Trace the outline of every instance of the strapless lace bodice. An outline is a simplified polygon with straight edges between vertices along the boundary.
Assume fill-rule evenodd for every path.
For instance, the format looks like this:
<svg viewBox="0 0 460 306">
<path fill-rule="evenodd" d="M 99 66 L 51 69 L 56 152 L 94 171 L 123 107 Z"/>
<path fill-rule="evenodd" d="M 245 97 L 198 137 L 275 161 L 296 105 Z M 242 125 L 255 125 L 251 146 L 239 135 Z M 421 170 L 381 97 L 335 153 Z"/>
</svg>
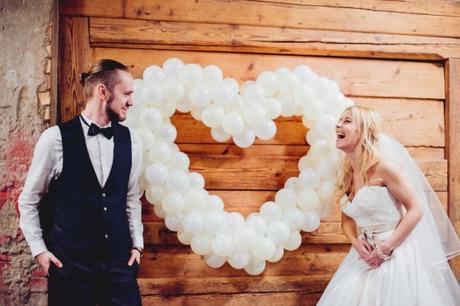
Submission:
<svg viewBox="0 0 460 306">
<path fill-rule="evenodd" d="M 377 225 L 399 221 L 402 215 L 402 210 L 401 206 L 395 198 L 391 194 L 387 188 L 383 186 L 363 186 L 356 194 L 352 201 L 347 201 L 342 207 L 342 211 L 348 216 L 355 220 L 358 226 L 363 227 L 370 227 Z"/>
</svg>

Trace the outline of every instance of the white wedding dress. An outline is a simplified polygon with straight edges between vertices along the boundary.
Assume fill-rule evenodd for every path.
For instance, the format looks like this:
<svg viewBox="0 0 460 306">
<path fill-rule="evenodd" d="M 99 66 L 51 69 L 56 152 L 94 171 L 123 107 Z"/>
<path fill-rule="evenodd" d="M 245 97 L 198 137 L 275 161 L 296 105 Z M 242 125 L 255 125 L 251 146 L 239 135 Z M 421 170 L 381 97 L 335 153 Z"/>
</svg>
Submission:
<svg viewBox="0 0 460 306">
<path fill-rule="evenodd" d="M 336 272 L 317 305 L 344 306 L 349 305 L 372 306 L 451 306 L 460 305 L 460 287 L 451 269 L 446 261 L 435 264 L 428 262 L 426 254 L 427 246 L 413 233 L 417 230 L 417 226 L 406 240 L 394 250 L 391 259 L 383 263 L 380 267 L 373 269 L 361 258 L 353 247 L 343 261 Z M 356 222 L 360 233 L 365 232 L 371 244 L 373 239 L 385 240 L 392 234 L 403 214 L 403 208 L 385 186 L 364 186 L 356 194 L 354 198 L 343 205 L 342 211 Z M 359 235 L 364 238 L 364 233 Z"/>
</svg>

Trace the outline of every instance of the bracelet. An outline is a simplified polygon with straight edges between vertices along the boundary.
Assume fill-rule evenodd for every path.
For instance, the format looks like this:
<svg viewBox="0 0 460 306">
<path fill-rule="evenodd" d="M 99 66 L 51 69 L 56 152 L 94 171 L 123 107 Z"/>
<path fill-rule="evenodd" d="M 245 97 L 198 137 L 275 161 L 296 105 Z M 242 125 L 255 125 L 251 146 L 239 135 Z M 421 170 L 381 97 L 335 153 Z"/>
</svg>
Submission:
<svg viewBox="0 0 460 306">
<path fill-rule="evenodd" d="M 391 252 L 388 254 L 384 254 L 381 249 L 381 241 L 379 241 L 377 240 L 375 244 L 375 248 L 377 252 L 378 257 L 386 261 L 391 259 L 392 252 Z"/>
<path fill-rule="evenodd" d="M 131 248 L 134 250 L 137 250 L 140 254 L 142 258 L 142 256 L 143 254 L 141 253 L 143 253 L 142 250 L 136 247 Z"/>
</svg>

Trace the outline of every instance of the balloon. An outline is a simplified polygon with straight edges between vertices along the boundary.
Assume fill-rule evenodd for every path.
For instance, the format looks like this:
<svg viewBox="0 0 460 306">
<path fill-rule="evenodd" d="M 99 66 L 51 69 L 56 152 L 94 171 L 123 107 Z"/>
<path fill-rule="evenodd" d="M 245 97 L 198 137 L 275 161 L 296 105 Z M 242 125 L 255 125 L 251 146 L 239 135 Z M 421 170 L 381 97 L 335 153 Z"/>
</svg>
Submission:
<svg viewBox="0 0 460 306">
<path fill-rule="evenodd" d="M 192 235 L 194 235 L 199 234 L 204 232 L 204 219 L 202 214 L 197 212 L 190 212 L 183 217 L 182 224 L 185 232 L 186 232 Z"/>
<path fill-rule="evenodd" d="M 184 64 L 180 59 L 176 58 L 170 58 L 163 63 L 163 72 L 166 76 L 171 77 L 175 77 L 183 66 L 184 66 Z"/>
<path fill-rule="evenodd" d="M 198 211 L 202 210 L 206 207 L 207 203 L 209 197 L 207 191 L 203 189 L 190 189 L 185 193 L 184 197 L 185 203 L 185 207 L 186 211 Z"/>
<path fill-rule="evenodd" d="M 296 192 L 290 189 L 283 188 L 278 191 L 275 196 L 275 202 L 279 204 L 283 210 L 287 210 L 286 209 L 291 207 L 292 208 L 296 207 Z"/>
<path fill-rule="evenodd" d="M 159 218 L 163 218 L 167 215 L 166 214 L 160 205 L 155 205 L 154 207 L 154 211 L 155 215 L 159 217 Z"/>
<path fill-rule="evenodd" d="M 314 190 L 307 188 L 302 189 L 297 196 L 297 203 L 300 208 L 305 212 L 310 211 L 319 211 L 321 205 L 320 200 L 317 194 Z"/>
<path fill-rule="evenodd" d="M 318 188 L 321 182 L 321 180 L 318 174 L 315 169 L 309 168 L 304 168 L 300 173 L 300 174 L 297 181 L 298 187 L 296 187 L 300 190 L 304 188 L 307 188 L 314 189 Z"/>
<path fill-rule="evenodd" d="M 221 82 L 223 77 L 223 73 L 219 66 L 213 65 L 207 65 L 203 70 L 203 81 L 208 85 L 213 86 Z"/>
<path fill-rule="evenodd" d="M 202 108 L 206 106 L 210 103 L 211 99 L 210 91 L 208 87 L 204 85 L 197 85 L 193 86 L 190 92 L 189 97 L 191 104 L 195 107 L 197 107 Z"/>
<path fill-rule="evenodd" d="M 262 236 L 265 234 L 267 226 L 266 222 L 262 217 L 257 214 L 253 214 L 255 213 L 249 215 L 246 221 L 247 225 L 253 229 L 257 235 Z"/>
<path fill-rule="evenodd" d="M 158 141 L 155 146 L 149 149 L 148 153 L 149 159 L 153 162 L 160 162 L 164 163 L 168 162 L 171 157 L 172 153 L 173 153 L 171 148 L 167 142 L 163 141 Z"/>
<path fill-rule="evenodd" d="M 144 86 L 145 87 L 143 91 L 142 92 L 141 100 L 145 103 L 147 103 L 153 105 L 158 105 L 162 100 L 164 96 L 162 84 L 158 82 L 146 82 Z"/>
<path fill-rule="evenodd" d="M 209 254 L 204 257 L 206 264 L 212 268 L 219 268 L 224 265 L 226 261 L 226 257 L 219 256 L 216 254 L 212 253 L 210 254 Z"/>
<path fill-rule="evenodd" d="M 285 249 L 289 251 L 293 251 L 299 248 L 302 242 L 302 239 L 300 233 L 297 231 L 293 232 L 291 232 L 289 238 L 285 241 L 283 245 Z"/>
<path fill-rule="evenodd" d="M 189 232 L 183 231 L 179 231 L 177 234 L 178 239 L 181 243 L 186 245 L 190 245 L 192 237 L 192 236 Z"/>
<path fill-rule="evenodd" d="M 265 261 L 256 259 L 252 257 L 249 263 L 244 269 L 248 274 L 253 275 L 258 275 L 262 273 L 265 269 L 266 265 Z"/>
<path fill-rule="evenodd" d="M 265 202 L 261 207 L 260 211 L 260 215 L 265 219 L 267 223 L 280 219 L 282 215 L 282 211 L 279 205 L 278 206 L 275 202 L 269 201 L 270 202 Z"/>
<path fill-rule="evenodd" d="M 270 223 L 267 228 L 267 236 L 276 244 L 281 244 L 288 240 L 290 236 L 290 231 L 289 227 L 285 222 L 277 220 Z"/>
<path fill-rule="evenodd" d="M 138 128 L 135 133 L 138 135 L 142 142 L 143 146 L 144 149 L 148 148 L 154 144 L 155 142 L 155 136 L 151 130 L 147 128 Z"/>
<path fill-rule="evenodd" d="M 226 115 L 225 110 L 222 106 L 211 105 L 203 109 L 202 116 L 203 122 L 206 126 L 214 128 L 220 126 Z"/>
<path fill-rule="evenodd" d="M 305 212 L 305 217 L 303 227 L 302 225 L 302 230 L 308 232 L 312 232 L 316 230 L 319 227 L 320 223 L 320 219 L 319 214 L 313 211 L 311 211 L 306 213 Z"/>
<path fill-rule="evenodd" d="M 201 174 L 194 172 L 193 172 L 189 174 L 190 188 L 199 189 L 203 189 L 205 185 L 205 182 L 203 177 Z"/>
<path fill-rule="evenodd" d="M 168 229 L 172 231 L 183 231 L 182 221 L 183 217 L 183 215 L 167 215 L 165 218 L 165 224 Z"/>
<path fill-rule="evenodd" d="M 284 254 L 284 250 L 283 246 L 277 246 L 274 255 L 270 258 L 266 260 L 273 263 L 275 262 L 278 262 L 282 258 Z"/>
<path fill-rule="evenodd" d="M 244 118 L 247 123 L 254 126 L 262 124 L 263 122 L 267 120 L 267 115 L 265 109 L 262 104 L 258 103 L 253 103 L 248 105 L 247 105 L 243 113 Z"/>
<path fill-rule="evenodd" d="M 223 210 L 224 206 L 223 200 L 218 196 L 216 195 L 210 195 L 209 198 L 210 204 L 211 202 L 211 208 L 212 206 L 214 210 Z"/>
<path fill-rule="evenodd" d="M 328 144 L 326 140 L 319 140 L 317 141 L 311 145 L 310 151 L 309 153 L 311 154 L 313 158 L 317 159 L 321 159 L 321 157 L 326 156 L 328 155 L 329 151 L 329 149 Z"/>
<path fill-rule="evenodd" d="M 146 190 L 145 195 L 148 202 L 155 205 L 161 204 L 163 198 L 165 194 L 165 192 L 164 188 L 157 186 L 148 186 Z"/>
<path fill-rule="evenodd" d="M 316 170 L 321 177 L 324 178 L 332 178 L 336 177 L 338 166 L 337 162 L 331 159 L 323 159 L 318 162 L 316 166 Z"/>
<path fill-rule="evenodd" d="M 172 124 L 168 123 L 163 123 L 158 127 L 157 132 L 158 136 L 164 140 L 168 142 L 174 142 L 175 138 L 176 140 L 177 133 L 176 129 Z"/>
<path fill-rule="evenodd" d="M 179 71 L 177 77 L 180 82 L 187 88 L 191 88 L 194 84 L 197 84 L 201 82 L 203 78 L 203 74 L 201 66 L 200 66 L 196 64 L 187 64 Z"/>
<path fill-rule="evenodd" d="M 252 248 L 252 252 L 255 257 L 260 260 L 266 260 L 270 258 L 275 254 L 276 248 L 275 244 L 274 243 L 271 239 L 264 237 L 259 237 L 255 243 L 254 247 Z"/>
<path fill-rule="evenodd" d="M 225 81 L 219 83 L 214 86 L 211 90 L 211 98 L 215 105 L 222 106 L 228 104 L 237 93 L 238 92 L 238 88 L 237 88 L 235 93 L 234 85 L 232 81 L 225 80 Z M 237 85 L 239 88 L 238 84 Z"/>
<path fill-rule="evenodd" d="M 198 235 L 193 237 L 191 240 L 191 248 L 193 252 L 199 255 L 205 255 L 211 252 L 211 240 L 209 236 L 205 235 Z"/>
<path fill-rule="evenodd" d="M 190 182 L 188 176 L 188 175 L 185 171 L 179 170 L 173 170 L 169 175 L 166 182 L 166 186 L 168 190 L 175 191 L 182 193 L 186 191 L 189 187 L 190 186 Z"/>
<path fill-rule="evenodd" d="M 145 171 L 145 176 L 148 182 L 153 185 L 162 185 L 165 183 L 168 176 L 169 172 L 168 168 L 162 163 L 158 162 L 154 162 L 147 167 Z"/>
<path fill-rule="evenodd" d="M 287 179 L 284 185 L 284 188 L 289 189 L 295 190 L 296 186 L 297 177 L 291 177 Z"/>
<path fill-rule="evenodd" d="M 247 82 L 243 92 L 243 100 L 250 105 L 250 104 L 254 103 L 258 103 L 264 100 L 265 98 L 265 93 L 263 89 L 255 83 L 251 82 Z"/>
<path fill-rule="evenodd" d="M 275 136 L 277 128 L 276 127 L 275 123 L 271 120 L 266 120 L 261 123 L 255 126 L 254 129 L 255 134 L 259 139 L 263 140 L 267 140 L 271 139 Z"/>
<path fill-rule="evenodd" d="M 182 195 L 182 194 L 175 192 L 171 192 L 167 194 L 166 194 L 162 201 L 162 206 L 164 210 L 167 214 L 174 215 L 175 215 L 179 214 L 182 210 L 184 206 L 184 199 Z"/>
<path fill-rule="evenodd" d="M 331 201 L 332 199 L 333 194 L 336 187 L 336 183 L 334 181 L 330 180 L 323 180 L 320 187 L 318 188 L 317 192 L 321 200 L 327 203 Z"/>
<path fill-rule="evenodd" d="M 301 228 L 304 220 L 304 216 L 301 210 L 297 208 L 288 208 L 283 214 L 281 220 L 285 222 L 289 227 L 291 232 L 292 231 L 299 231 Z"/>
<path fill-rule="evenodd" d="M 220 128 L 212 128 L 211 131 L 211 135 L 213 139 L 219 142 L 224 142 L 230 139 L 231 137 L 232 136 Z"/>
<path fill-rule="evenodd" d="M 212 249 L 214 253 L 220 256 L 224 257 L 228 256 L 232 254 L 234 249 L 233 245 L 232 236 L 226 233 L 221 233 L 217 235 L 216 235 L 212 241 Z"/>
<path fill-rule="evenodd" d="M 159 66 L 155 65 L 151 65 L 144 70 L 143 74 L 143 78 L 144 82 L 149 83 L 153 83 L 160 82 L 164 77 L 162 69 Z"/>
<path fill-rule="evenodd" d="M 250 256 L 248 252 L 246 251 L 240 251 L 233 253 L 228 259 L 229 264 L 234 268 L 237 269 L 241 269 L 248 265 L 250 260 Z"/>
<path fill-rule="evenodd" d="M 254 132 L 251 128 L 247 127 L 246 127 L 240 132 L 233 136 L 234 143 L 239 147 L 244 148 L 250 147 L 253 144 L 255 140 L 255 136 Z"/>
<path fill-rule="evenodd" d="M 168 163 L 168 168 L 172 170 L 179 170 L 186 171 L 188 168 L 190 164 L 190 160 L 187 154 L 186 154 L 182 152 L 174 152 L 171 157 L 171 158 Z"/>
<path fill-rule="evenodd" d="M 225 229 L 226 231 L 226 219 L 225 215 L 223 211 L 211 211 L 206 214 L 205 219 L 205 225 L 206 231 L 210 234 L 215 234 L 222 233 Z"/>
<path fill-rule="evenodd" d="M 146 108 L 141 114 L 139 118 L 139 121 L 142 127 L 148 128 L 151 129 L 155 129 L 159 127 L 161 125 L 162 121 L 162 115 L 160 111 L 154 108 Z"/>
<path fill-rule="evenodd" d="M 231 135 L 236 135 L 242 132 L 245 125 L 244 126 L 244 121 L 242 115 L 238 113 L 234 112 L 229 112 L 223 120 L 222 123 L 222 127 L 225 132 Z"/>
<path fill-rule="evenodd" d="M 177 103 L 183 99 L 185 94 L 185 89 L 183 85 L 174 79 L 166 79 L 163 83 L 163 95 L 165 100 L 170 102 Z"/>
<path fill-rule="evenodd" d="M 280 101 L 275 98 L 267 98 L 263 103 L 263 105 L 265 108 L 267 115 L 267 116 L 269 119 L 273 119 L 278 118 L 281 114 L 282 110 L 282 106 L 280 102 Z"/>
<path fill-rule="evenodd" d="M 270 71 L 264 71 L 258 76 L 256 81 L 257 85 L 261 87 L 268 97 L 269 96 L 273 96 L 277 93 L 278 89 L 277 87 L 278 85 L 278 79 L 276 74 Z"/>
<path fill-rule="evenodd" d="M 229 230 L 235 230 L 246 225 L 244 217 L 239 213 L 235 212 L 232 212 L 226 215 L 226 222 Z"/>
</svg>

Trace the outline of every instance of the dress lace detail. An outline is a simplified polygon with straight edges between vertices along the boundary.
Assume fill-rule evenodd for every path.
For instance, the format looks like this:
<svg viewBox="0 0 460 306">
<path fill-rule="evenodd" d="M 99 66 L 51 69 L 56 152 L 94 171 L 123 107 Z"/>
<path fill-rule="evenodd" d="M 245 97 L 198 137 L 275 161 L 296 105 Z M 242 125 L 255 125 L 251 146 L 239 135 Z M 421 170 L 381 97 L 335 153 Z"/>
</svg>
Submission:
<svg viewBox="0 0 460 306">
<path fill-rule="evenodd" d="M 355 221 L 359 227 L 369 227 L 382 224 L 395 222 L 401 219 L 403 214 L 401 205 L 385 186 L 366 185 L 359 189 L 352 201 L 348 201 L 343 205 L 342 210 L 345 214 L 355 220 Z"/>
</svg>

